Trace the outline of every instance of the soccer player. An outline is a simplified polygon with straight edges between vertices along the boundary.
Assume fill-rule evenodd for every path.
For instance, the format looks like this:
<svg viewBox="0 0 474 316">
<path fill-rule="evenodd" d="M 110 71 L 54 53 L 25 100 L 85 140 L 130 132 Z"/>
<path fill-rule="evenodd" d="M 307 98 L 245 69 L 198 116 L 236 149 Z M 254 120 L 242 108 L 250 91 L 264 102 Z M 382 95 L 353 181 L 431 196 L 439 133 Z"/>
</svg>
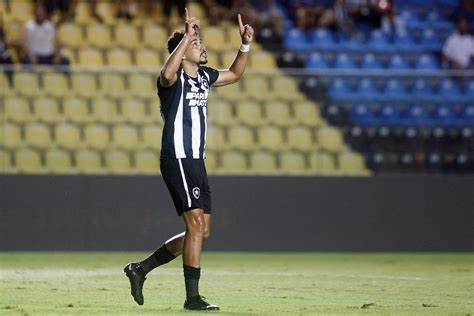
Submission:
<svg viewBox="0 0 474 316">
<path fill-rule="evenodd" d="M 175 31 L 168 39 L 167 47 L 170 55 L 164 65 L 157 80 L 158 95 L 161 103 L 161 111 L 164 121 L 161 155 L 161 173 L 173 200 L 178 215 L 182 216 L 186 228 L 184 232 L 171 238 L 146 259 L 140 262 L 130 263 L 123 269 L 131 283 L 131 293 L 135 301 L 141 306 L 144 302 L 142 290 L 146 275 L 155 268 L 169 262 L 182 254 L 186 294 L 184 308 L 190 310 L 219 310 L 218 306 L 208 303 L 200 296 L 198 287 L 200 276 L 200 262 L 202 242 L 209 238 L 211 222 L 211 194 L 204 162 L 207 121 L 207 100 L 210 86 L 223 86 L 237 82 L 244 72 L 254 31 L 250 25 L 243 25 L 241 15 L 237 17 L 242 44 L 232 64 L 229 69 L 219 70 L 203 66 L 207 61 L 206 49 L 200 38 L 200 21 L 194 17 L 190 18 L 186 8 L 185 13 L 185 30 Z"/>
</svg>

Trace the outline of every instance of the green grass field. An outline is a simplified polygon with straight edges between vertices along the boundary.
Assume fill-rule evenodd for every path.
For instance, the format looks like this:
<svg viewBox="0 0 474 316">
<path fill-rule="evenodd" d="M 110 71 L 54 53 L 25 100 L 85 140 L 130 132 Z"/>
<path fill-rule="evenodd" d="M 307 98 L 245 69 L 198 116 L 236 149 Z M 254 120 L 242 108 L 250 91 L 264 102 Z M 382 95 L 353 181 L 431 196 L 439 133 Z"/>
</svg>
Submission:
<svg viewBox="0 0 474 316">
<path fill-rule="evenodd" d="M 207 297 L 210 302 L 220 305 L 222 315 L 252 314 L 296 315 L 370 314 L 375 315 L 472 315 L 474 311 L 474 254 L 365 254 L 305 253 L 232 253 L 208 252 L 203 254 L 201 285 L 201 294 Z M 157 315 L 172 315 L 191 312 L 182 311 L 184 288 L 180 258 L 150 273 L 144 287 L 145 304 L 141 306 L 135 305 L 129 293 L 128 281 L 121 270 L 127 262 L 142 258 L 146 253 L 101 252 L 83 253 L 0 253 L 0 315 Z"/>
</svg>

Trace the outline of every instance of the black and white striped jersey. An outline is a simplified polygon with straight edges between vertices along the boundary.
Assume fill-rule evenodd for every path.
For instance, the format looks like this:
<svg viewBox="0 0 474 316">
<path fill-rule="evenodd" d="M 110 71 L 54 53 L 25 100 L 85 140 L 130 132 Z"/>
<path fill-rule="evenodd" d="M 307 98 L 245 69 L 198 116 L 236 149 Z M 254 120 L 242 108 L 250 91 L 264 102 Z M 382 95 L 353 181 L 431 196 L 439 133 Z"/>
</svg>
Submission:
<svg viewBox="0 0 474 316">
<path fill-rule="evenodd" d="M 180 68 L 177 73 L 177 80 L 171 87 L 162 87 L 158 76 L 157 81 L 158 95 L 160 99 L 161 112 L 164 120 L 164 124 L 162 140 L 161 159 L 167 159 L 172 158 L 177 159 L 184 158 L 205 159 L 205 150 L 207 127 L 207 104 L 209 89 L 212 84 L 217 80 L 219 74 L 217 70 L 207 67 L 199 67 L 197 77 L 192 77 L 186 74 L 184 70 Z"/>
</svg>

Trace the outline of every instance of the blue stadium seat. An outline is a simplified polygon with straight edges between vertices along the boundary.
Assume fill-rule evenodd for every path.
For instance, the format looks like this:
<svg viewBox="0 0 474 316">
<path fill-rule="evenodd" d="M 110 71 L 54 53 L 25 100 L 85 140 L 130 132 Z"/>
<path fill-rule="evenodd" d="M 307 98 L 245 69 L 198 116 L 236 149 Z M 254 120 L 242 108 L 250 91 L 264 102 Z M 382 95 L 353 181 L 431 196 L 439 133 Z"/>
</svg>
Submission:
<svg viewBox="0 0 474 316">
<path fill-rule="evenodd" d="M 428 54 L 422 54 L 417 56 L 415 64 L 415 68 L 417 69 L 424 70 L 435 70 L 440 68 L 438 63 L 433 56 L 434 55 Z"/>
<path fill-rule="evenodd" d="M 354 62 L 348 53 L 339 53 L 336 58 L 336 60 L 334 64 L 334 68 L 341 69 L 350 69 L 357 68 Z"/>
<path fill-rule="evenodd" d="M 426 127 L 432 126 L 432 121 L 429 117 L 429 114 L 427 110 L 424 106 L 417 104 L 415 105 L 409 106 L 404 113 L 403 118 L 403 124 L 407 126 Z"/>
<path fill-rule="evenodd" d="M 284 44 L 288 49 L 297 50 L 304 50 L 308 48 L 309 48 L 304 32 L 297 28 L 293 28 L 288 31 L 284 37 Z"/>
<path fill-rule="evenodd" d="M 379 98 L 380 96 L 379 92 L 376 87 L 372 80 L 368 78 L 364 78 L 359 81 L 359 83 L 357 89 L 357 98 L 367 100 L 375 100 Z"/>
<path fill-rule="evenodd" d="M 407 61 L 402 55 L 398 54 L 393 54 L 390 58 L 388 65 L 388 68 L 393 69 L 397 69 L 401 70 L 405 69 L 409 69 L 411 68 Z"/>
<path fill-rule="evenodd" d="M 339 100 L 350 100 L 353 98 L 353 94 L 350 88 L 347 84 L 344 79 L 340 78 L 336 78 L 331 81 L 329 88 L 329 95 L 333 98 Z"/>
<path fill-rule="evenodd" d="M 362 36 L 356 35 L 354 35 L 350 37 L 348 37 L 344 35 L 340 35 L 339 38 L 339 43 L 338 47 L 342 49 L 355 52 L 359 52 L 363 50 L 365 45 Z"/>
<path fill-rule="evenodd" d="M 393 44 L 396 50 L 403 51 L 416 51 L 417 49 L 411 36 L 407 31 L 403 30 L 397 30 L 394 35 Z"/>
<path fill-rule="evenodd" d="M 463 124 L 466 127 L 474 127 L 474 104 L 470 103 L 472 104 L 467 104 L 463 109 L 461 113 L 461 116 Z"/>
<path fill-rule="evenodd" d="M 425 50 L 439 51 L 442 47 L 443 43 L 434 30 L 430 28 L 425 28 L 422 32 L 420 43 L 421 48 Z"/>
<path fill-rule="evenodd" d="M 474 103 L 474 79 L 470 79 L 465 85 L 464 93 L 463 95 L 463 99 L 465 102 L 469 102 Z"/>
<path fill-rule="evenodd" d="M 384 96 L 387 97 L 392 100 L 406 101 L 406 100 L 410 99 L 409 95 L 407 93 L 403 84 L 397 79 L 393 79 L 393 78 L 388 80 L 385 84 L 384 92 Z"/>
<path fill-rule="evenodd" d="M 351 107 L 350 116 L 353 123 L 364 126 L 370 126 L 377 125 L 377 121 L 375 117 L 373 109 L 369 106 L 365 104 L 356 104 Z"/>
<path fill-rule="evenodd" d="M 368 53 L 364 55 L 362 59 L 361 68 L 366 69 L 382 69 L 383 67 L 379 59 L 372 53 Z"/>
<path fill-rule="evenodd" d="M 389 42 L 387 37 L 381 30 L 377 29 L 371 32 L 369 38 L 368 43 L 367 43 L 369 47 L 370 48 L 377 51 L 385 52 L 390 50 Z"/>
<path fill-rule="evenodd" d="M 323 49 L 331 49 L 335 47 L 335 42 L 332 33 L 328 30 L 324 28 L 318 28 L 313 31 L 311 38 L 311 44 L 312 48 Z"/>
<path fill-rule="evenodd" d="M 324 55 L 318 52 L 313 52 L 308 56 L 306 61 L 305 64 L 305 68 L 321 69 L 325 69 L 329 68 L 328 64 Z"/>
<path fill-rule="evenodd" d="M 441 101 L 443 101 L 447 102 L 459 100 L 461 96 L 459 87 L 456 81 L 453 80 L 449 78 L 444 78 L 440 83 L 438 91 L 438 97 L 440 97 Z"/>
<path fill-rule="evenodd" d="M 412 92 L 412 96 L 415 100 L 420 101 L 430 101 L 436 98 L 433 94 L 433 91 L 431 85 L 426 79 L 420 78 L 415 81 L 414 86 Z"/>
<path fill-rule="evenodd" d="M 452 107 L 447 105 L 448 104 L 441 104 L 436 107 L 433 113 L 433 117 L 435 120 L 436 125 L 446 127 L 456 127 L 459 125 L 459 121 L 455 112 Z"/>
<path fill-rule="evenodd" d="M 395 126 L 399 126 L 400 124 L 400 110 L 398 106 L 396 106 L 389 104 L 385 104 L 380 107 L 380 108 L 378 112 L 378 120 L 381 125 Z"/>
</svg>

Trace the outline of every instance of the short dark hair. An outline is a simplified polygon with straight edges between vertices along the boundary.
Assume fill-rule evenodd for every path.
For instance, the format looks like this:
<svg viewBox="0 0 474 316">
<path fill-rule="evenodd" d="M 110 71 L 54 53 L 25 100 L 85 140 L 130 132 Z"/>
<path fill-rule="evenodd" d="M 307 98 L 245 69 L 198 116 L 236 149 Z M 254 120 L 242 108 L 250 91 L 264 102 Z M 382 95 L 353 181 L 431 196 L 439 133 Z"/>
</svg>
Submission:
<svg viewBox="0 0 474 316">
<path fill-rule="evenodd" d="M 181 41 L 183 39 L 185 32 L 184 30 L 180 30 L 173 32 L 169 38 L 168 37 L 167 45 L 167 49 L 170 54 L 172 53 Z"/>
</svg>

